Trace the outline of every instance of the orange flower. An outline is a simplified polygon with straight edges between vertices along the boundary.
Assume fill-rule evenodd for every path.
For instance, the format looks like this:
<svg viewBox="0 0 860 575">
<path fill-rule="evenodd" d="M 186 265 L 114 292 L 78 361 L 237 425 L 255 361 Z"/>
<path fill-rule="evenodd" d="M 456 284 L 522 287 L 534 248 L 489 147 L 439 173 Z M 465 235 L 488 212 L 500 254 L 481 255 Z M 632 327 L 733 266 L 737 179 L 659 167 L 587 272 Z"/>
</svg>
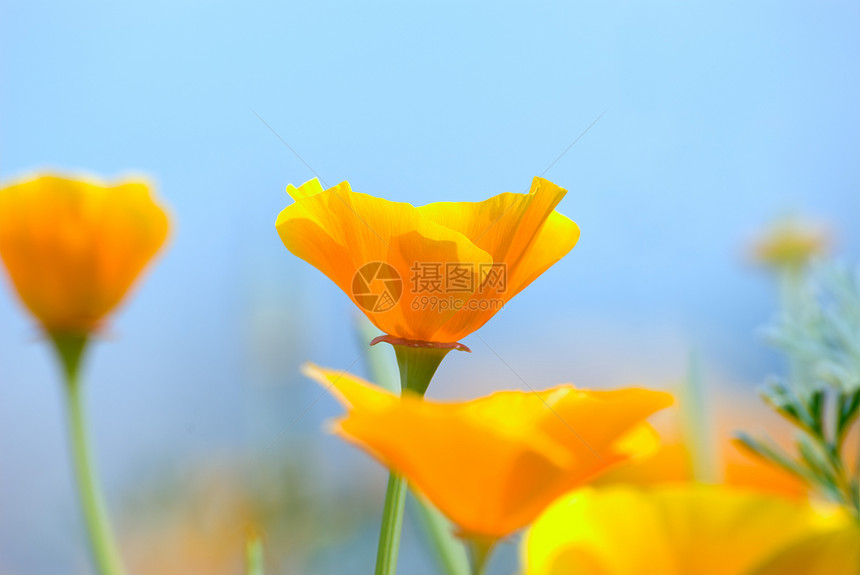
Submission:
<svg viewBox="0 0 860 575">
<path fill-rule="evenodd" d="M 677 439 L 661 434 L 664 440 L 659 449 L 652 455 L 640 458 L 628 465 L 620 466 L 600 477 L 595 483 L 604 486 L 619 484 L 629 484 L 643 486 L 667 484 L 688 483 L 694 481 L 692 458 L 688 447 Z M 756 458 L 751 457 L 740 451 L 732 441 L 727 439 L 721 443 L 721 457 L 722 485 L 767 492 L 795 498 L 805 497 L 809 489 L 799 480 L 773 465 Z"/>
<path fill-rule="evenodd" d="M 54 175 L 43 175 L 4 187 L 0 192 L 0 254 L 15 288 L 23 302 L 49 333 L 85 335 L 97 329 L 105 316 L 119 304 L 142 270 L 163 244 L 168 233 L 168 218 L 164 210 L 151 197 L 148 184 L 140 180 L 129 180 L 110 185 L 92 181 L 73 180 Z"/>
<path fill-rule="evenodd" d="M 336 423 L 335 432 L 370 453 L 395 472 L 404 476 L 469 537 L 491 539 L 502 537 L 530 523 L 552 500 L 617 463 L 655 446 L 656 436 L 644 419 L 673 402 L 670 394 L 639 389 L 611 391 L 585 391 L 566 385 L 535 393 L 514 391 L 498 392 L 484 398 L 458 403 L 431 402 L 408 393 L 400 398 L 357 377 L 308 365 L 304 373 L 328 388 L 333 388 L 349 413 Z"/>
<path fill-rule="evenodd" d="M 507 302 L 574 247 L 580 234 L 576 224 L 554 210 L 567 191 L 542 178 L 535 178 L 528 194 L 505 193 L 481 202 L 445 202 L 416 207 L 354 192 L 346 181 L 325 191 L 316 179 L 286 190 L 296 201 L 281 212 L 275 225 L 284 244 L 294 254 L 313 265 L 335 282 L 380 330 L 395 338 L 417 342 L 453 343 L 481 327 Z"/>
</svg>

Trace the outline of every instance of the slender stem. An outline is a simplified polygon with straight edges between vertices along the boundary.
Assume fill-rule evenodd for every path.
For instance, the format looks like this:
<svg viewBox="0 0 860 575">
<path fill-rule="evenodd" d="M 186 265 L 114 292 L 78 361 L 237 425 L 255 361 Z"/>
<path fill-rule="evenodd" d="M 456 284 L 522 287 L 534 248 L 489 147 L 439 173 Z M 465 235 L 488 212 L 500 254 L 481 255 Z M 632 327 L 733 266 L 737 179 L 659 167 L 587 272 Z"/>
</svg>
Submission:
<svg viewBox="0 0 860 575">
<path fill-rule="evenodd" d="M 479 537 L 477 538 L 466 537 L 469 553 L 472 575 L 484 575 L 487 566 L 489 562 L 488 560 L 495 545 L 498 540 Z"/>
<path fill-rule="evenodd" d="M 683 400 L 681 404 L 685 439 L 690 456 L 690 462 L 693 479 L 702 483 L 719 484 L 722 480 L 717 451 L 714 447 L 714 443 L 704 380 L 701 374 L 701 366 L 697 354 L 691 353 L 689 358 L 688 371 L 682 388 Z"/>
<path fill-rule="evenodd" d="M 837 487 L 840 491 L 844 504 L 850 508 L 856 516 L 857 511 L 853 489 L 848 471 L 843 463 L 840 452 L 833 446 L 822 440 L 822 444 L 821 448 L 825 453 L 833 473 L 837 480 Z"/>
<path fill-rule="evenodd" d="M 264 561 L 263 554 L 263 547 L 261 539 L 254 533 L 247 538 L 245 552 L 245 571 L 246 575 L 264 575 L 264 570 L 263 565 Z"/>
<path fill-rule="evenodd" d="M 79 376 L 81 359 L 86 345 L 86 339 L 82 337 L 68 336 L 56 336 L 54 342 L 64 367 L 66 398 L 66 405 L 74 468 L 79 498 L 88 532 L 92 558 L 100 575 L 122 575 L 124 571 L 101 496 L 100 489 L 95 475 L 82 396 L 82 383 Z"/>
<path fill-rule="evenodd" d="M 409 498 L 407 494 L 408 506 L 412 503 L 413 515 L 422 526 L 422 532 L 430 545 L 440 568 L 447 575 L 469 575 L 469 565 L 466 550 L 461 540 L 454 536 L 450 522 L 424 498 L 415 497 Z M 393 368 L 394 363 L 389 355 L 391 351 L 382 345 L 366 346 L 366 343 L 379 335 L 377 328 L 362 315 L 358 313 L 356 326 L 360 342 L 365 350 L 365 356 L 372 381 L 393 393 L 397 392 L 400 388 L 396 373 Z"/>
<path fill-rule="evenodd" d="M 384 506 L 379 541 L 375 575 L 395 575 L 406 498 L 407 484 L 405 479 L 392 472 L 389 477 Z M 394 345 L 401 378 L 401 393 L 409 393 L 422 398 L 437 368 L 450 349 L 443 349 Z"/>
<path fill-rule="evenodd" d="M 407 489 L 407 481 L 402 477 L 392 473 L 389 476 L 379 540 L 375 575 L 394 575 L 396 572 L 399 547 Z"/>
</svg>

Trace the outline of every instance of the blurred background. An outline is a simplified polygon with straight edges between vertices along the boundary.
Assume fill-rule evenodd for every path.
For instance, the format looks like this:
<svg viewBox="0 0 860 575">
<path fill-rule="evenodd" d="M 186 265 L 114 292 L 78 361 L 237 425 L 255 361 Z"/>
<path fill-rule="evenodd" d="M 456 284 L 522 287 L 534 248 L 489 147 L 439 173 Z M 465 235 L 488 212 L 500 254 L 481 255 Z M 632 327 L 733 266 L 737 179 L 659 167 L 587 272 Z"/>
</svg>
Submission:
<svg viewBox="0 0 860 575">
<path fill-rule="evenodd" d="M 683 379 L 695 352 L 719 430 L 770 428 L 755 398 L 755 386 L 782 365 L 757 332 L 776 312 L 776 286 L 769 275 L 751 264 L 750 242 L 773 222 L 794 215 L 828 227 L 838 256 L 855 261 L 860 253 L 860 9 L 856 2 L 613 2 L 457 3 L 208 2 L 2 1 L 0 9 L 0 179 L 47 167 L 112 177 L 130 171 L 151 174 L 175 218 L 171 244 L 139 285 L 89 358 L 87 395 L 100 473 L 132 573 L 239 573 L 245 529 L 262 529 L 276 573 L 349 574 L 372 570 L 385 470 L 321 429 L 340 409 L 297 369 L 306 360 L 367 375 L 352 303 L 326 277 L 286 251 L 274 230 L 275 216 L 290 202 L 283 188 L 318 176 L 329 186 L 348 179 L 355 190 L 401 201 L 479 200 L 501 192 L 526 191 L 533 177 L 541 174 L 570 191 L 558 209 L 581 225 L 578 247 L 466 341 L 473 354 L 450 354 L 428 394 L 437 398 L 470 398 L 499 388 L 541 388 L 568 381 L 596 389 L 634 384 L 671 389 Z M 0 575 L 89 573 L 67 452 L 58 373 L 48 349 L 5 281 L 0 287 Z M 407 519 L 401 566 L 410 575 L 433 573 L 432 561 Z M 498 562 L 516 551 L 510 542 Z"/>
</svg>

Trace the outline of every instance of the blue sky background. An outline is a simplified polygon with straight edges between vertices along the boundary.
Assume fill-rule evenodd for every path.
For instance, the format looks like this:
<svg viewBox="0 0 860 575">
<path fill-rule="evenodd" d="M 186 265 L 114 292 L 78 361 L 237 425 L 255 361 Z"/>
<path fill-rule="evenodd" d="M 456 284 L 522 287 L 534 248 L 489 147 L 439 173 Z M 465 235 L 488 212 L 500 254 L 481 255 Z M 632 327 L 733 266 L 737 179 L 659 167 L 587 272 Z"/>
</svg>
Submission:
<svg viewBox="0 0 860 575">
<path fill-rule="evenodd" d="M 572 253 L 513 301 L 479 333 L 465 341 L 476 353 L 447 359 L 431 396 L 470 396 L 497 388 L 546 387 L 566 380 L 593 387 L 640 383 L 665 387 L 683 374 L 689 350 L 699 350 L 714 385 L 752 386 L 777 365 L 754 331 L 773 314 L 773 285 L 745 261 L 747 243 L 764 225 L 785 214 L 800 213 L 833 226 L 841 254 L 855 261 L 860 251 L 860 7 L 854 2 L 577 2 L 495 3 L 171 2 L 4 2 L 0 4 L 0 173 L 4 180 L 43 166 L 113 176 L 130 170 L 151 174 L 176 220 L 171 245 L 114 321 L 110 339 L 97 346 L 91 359 L 89 401 L 104 480 L 113 497 L 161 462 L 247 447 L 300 429 L 313 433 L 337 407 L 323 399 L 294 428 L 285 429 L 317 392 L 296 371 L 305 358 L 344 369 L 359 357 L 349 300 L 321 274 L 283 249 L 274 229 L 275 216 L 289 201 L 283 189 L 315 175 L 256 117 L 260 116 L 330 185 L 348 179 L 354 189 L 400 201 L 479 200 L 504 191 L 525 191 L 535 174 L 547 177 L 570 191 L 558 209 L 579 223 L 583 237 Z M 67 573 L 62 563 L 81 564 L 67 461 L 58 382 L 49 354 L 6 284 L 0 294 L 0 573 Z M 601 119 L 556 163 L 558 156 L 603 112 Z M 324 440 L 326 448 L 341 454 L 335 440 Z M 355 465 L 374 466 L 358 455 Z"/>
</svg>

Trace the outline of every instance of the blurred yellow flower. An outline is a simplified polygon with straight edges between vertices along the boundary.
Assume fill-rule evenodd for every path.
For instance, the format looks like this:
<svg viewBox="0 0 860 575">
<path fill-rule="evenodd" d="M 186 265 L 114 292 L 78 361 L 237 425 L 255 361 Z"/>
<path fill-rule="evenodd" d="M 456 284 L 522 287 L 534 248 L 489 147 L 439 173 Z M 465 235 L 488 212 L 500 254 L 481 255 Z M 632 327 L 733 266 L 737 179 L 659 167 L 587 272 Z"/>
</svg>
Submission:
<svg viewBox="0 0 860 575">
<path fill-rule="evenodd" d="M 860 571 L 860 527 L 852 522 L 843 527 L 818 533 L 809 537 L 778 554 L 775 558 L 756 570 L 750 575 L 857 575 Z"/>
<path fill-rule="evenodd" d="M 772 268 L 793 269 L 799 269 L 816 256 L 823 255 L 828 251 L 831 241 L 830 236 L 824 228 L 796 220 L 790 219 L 775 224 L 753 244 L 753 257 L 756 262 Z"/>
<path fill-rule="evenodd" d="M 655 447 L 658 438 L 644 419 L 673 403 L 670 394 L 640 389 L 609 391 L 585 391 L 566 384 L 540 392 L 507 391 L 466 402 L 432 402 L 407 393 L 401 398 L 352 375 L 307 365 L 305 373 L 336 393 L 349 412 L 335 426 L 336 433 L 354 443 L 400 474 L 458 526 L 465 537 L 492 539 L 502 537 L 530 523 L 552 500 L 619 462 Z"/>
<path fill-rule="evenodd" d="M 671 433 L 660 433 L 663 440 L 659 449 L 652 455 L 640 458 L 633 462 L 613 469 L 596 480 L 597 485 L 629 484 L 638 486 L 685 483 L 695 481 L 691 454 L 688 447 L 676 437 L 672 437 Z M 724 485 L 778 494 L 788 497 L 805 497 L 808 493 L 809 489 L 802 481 L 771 464 L 745 454 L 737 448 L 730 437 L 720 442 L 721 479 L 720 483 Z"/>
<path fill-rule="evenodd" d="M 354 192 L 346 181 L 325 191 L 316 179 L 286 190 L 296 201 L 281 212 L 275 225 L 284 244 L 292 253 L 313 265 L 335 282 L 380 330 L 395 338 L 415 342 L 453 343 L 481 327 L 508 301 L 572 249 L 579 237 L 578 225 L 554 210 L 567 191 L 544 179 L 535 177 L 529 194 L 503 193 L 482 202 L 445 202 L 416 207 Z"/>
<path fill-rule="evenodd" d="M 91 180 L 76 180 L 48 174 L 5 186 L 0 192 L 0 254 L 15 288 L 23 302 L 49 333 L 85 335 L 99 328 L 102 321 L 121 301 L 145 266 L 163 244 L 168 232 L 168 216 L 150 195 L 149 184 L 139 179 L 106 184 Z"/>
<path fill-rule="evenodd" d="M 533 525 L 524 542 L 526 575 L 651 575 L 751 575 L 777 559 L 782 553 L 811 538 L 845 528 L 847 517 L 833 513 L 820 513 L 804 502 L 758 493 L 696 484 L 649 490 L 622 487 L 578 490 L 556 501 Z M 856 575 L 857 562 L 849 555 L 833 558 L 831 575 Z M 786 570 L 765 572 L 784 575 L 811 575 L 819 571 L 799 570 L 794 565 Z"/>
</svg>

